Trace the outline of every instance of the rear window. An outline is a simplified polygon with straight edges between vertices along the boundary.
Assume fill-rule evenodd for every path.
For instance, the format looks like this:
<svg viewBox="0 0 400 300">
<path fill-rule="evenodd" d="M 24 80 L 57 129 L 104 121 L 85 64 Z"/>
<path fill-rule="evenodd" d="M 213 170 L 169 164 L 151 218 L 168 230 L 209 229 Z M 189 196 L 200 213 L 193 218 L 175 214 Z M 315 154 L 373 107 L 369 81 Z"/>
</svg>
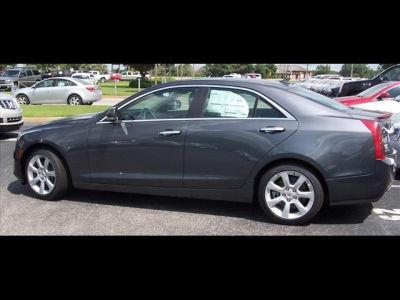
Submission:
<svg viewBox="0 0 400 300">
<path fill-rule="evenodd" d="M 349 109 L 347 106 L 335 100 L 320 94 L 301 87 L 294 87 L 290 89 L 287 91 L 306 98 L 323 105 L 329 107 L 333 109 L 344 111 Z"/>
<path fill-rule="evenodd" d="M 74 79 L 82 84 L 87 85 L 91 85 L 93 84 L 85 80 L 74 77 Z"/>
</svg>

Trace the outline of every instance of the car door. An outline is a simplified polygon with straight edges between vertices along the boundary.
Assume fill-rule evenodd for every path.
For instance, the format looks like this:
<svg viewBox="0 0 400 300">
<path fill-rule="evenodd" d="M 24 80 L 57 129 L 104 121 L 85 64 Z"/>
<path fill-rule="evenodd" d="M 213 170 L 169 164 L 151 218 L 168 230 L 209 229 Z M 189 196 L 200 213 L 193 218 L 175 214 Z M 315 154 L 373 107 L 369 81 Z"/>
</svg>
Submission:
<svg viewBox="0 0 400 300">
<path fill-rule="evenodd" d="M 292 116 L 260 94 L 244 89 L 217 87 L 210 87 L 203 101 L 203 107 L 198 114 L 198 118 L 193 119 L 188 129 L 185 145 L 184 166 L 184 176 L 183 183 L 185 188 L 200 189 L 235 189 L 244 185 L 253 168 L 277 145 L 296 131 L 298 123 Z"/>
<path fill-rule="evenodd" d="M 51 98 L 50 98 L 48 103 L 57 104 L 63 104 L 67 103 L 68 93 L 69 88 L 70 90 L 70 85 L 71 81 L 64 79 L 54 79 L 53 88 L 52 86 L 51 93 Z"/>
<path fill-rule="evenodd" d="M 51 92 L 53 88 L 54 79 L 48 79 L 40 82 L 32 87 L 32 91 L 30 97 L 29 96 L 31 103 L 39 104 L 42 104 L 49 103 L 50 100 L 52 96 L 51 97 Z"/>
<path fill-rule="evenodd" d="M 103 120 L 91 126 L 88 138 L 88 154 L 91 170 L 91 179 L 93 183 L 138 186 L 171 187 L 182 187 L 184 142 L 190 120 L 186 118 L 190 113 L 200 88 L 194 87 L 175 87 L 152 92 L 144 95 L 118 108 L 119 122 L 114 123 Z"/>
</svg>

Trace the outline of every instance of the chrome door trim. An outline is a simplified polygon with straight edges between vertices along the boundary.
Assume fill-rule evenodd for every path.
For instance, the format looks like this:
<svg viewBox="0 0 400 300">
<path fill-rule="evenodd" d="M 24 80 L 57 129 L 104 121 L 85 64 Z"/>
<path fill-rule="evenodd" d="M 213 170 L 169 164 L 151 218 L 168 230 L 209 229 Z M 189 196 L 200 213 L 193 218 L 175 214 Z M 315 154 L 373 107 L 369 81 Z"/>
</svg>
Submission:
<svg viewBox="0 0 400 300">
<path fill-rule="evenodd" d="M 251 89 L 240 87 L 225 85 L 208 85 L 195 84 L 191 85 L 177 85 L 159 88 L 148 92 L 132 99 L 128 102 L 121 106 L 117 108 L 117 110 L 121 109 L 131 103 L 143 97 L 155 92 L 167 89 L 176 88 L 193 87 L 197 87 L 199 88 L 204 87 L 225 88 L 242 90 L 250 92 L 255 94 L 262 98 L 270 104 L 275 108 L 285 115 L 285 118 L 191 118 L 169 119 L 159 119 L 137 120 L 122 120 L 122 122 L 131 122 L 154 121 L 163 121 L 188 120 L 192 121 L 197 120 L 254 120 L 254 119 L 258 120 L 262 119 L 269 120 L 296 120 L 293 115 L 292 115 L 280 106 L 275 102 L 264 95 L 258 92 Z M 106 124 L 111 123 L 103 120 L 107 117 L 104 117 L 95 124 Z"/>
</svg>

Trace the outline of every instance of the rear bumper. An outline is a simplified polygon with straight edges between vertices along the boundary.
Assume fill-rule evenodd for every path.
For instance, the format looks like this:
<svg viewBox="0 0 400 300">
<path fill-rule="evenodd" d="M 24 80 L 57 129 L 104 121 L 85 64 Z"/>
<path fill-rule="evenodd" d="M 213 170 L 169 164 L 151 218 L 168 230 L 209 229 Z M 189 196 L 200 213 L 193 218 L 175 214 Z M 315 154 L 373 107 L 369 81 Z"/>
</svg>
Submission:
<svg viewBox="0 0 400 300">
<path fill-rule="evenodd" d="M 393 184 L 397 165 L 395 159 L 391 158 L 388 158 L 384 161 L 376 161 L 376 170 L 375 174 L 332 179 L 328 180 L 327 181 L 330 205 L 341 205 L 365 203 L 375 202 L 379 200 Z"/>
</svg>

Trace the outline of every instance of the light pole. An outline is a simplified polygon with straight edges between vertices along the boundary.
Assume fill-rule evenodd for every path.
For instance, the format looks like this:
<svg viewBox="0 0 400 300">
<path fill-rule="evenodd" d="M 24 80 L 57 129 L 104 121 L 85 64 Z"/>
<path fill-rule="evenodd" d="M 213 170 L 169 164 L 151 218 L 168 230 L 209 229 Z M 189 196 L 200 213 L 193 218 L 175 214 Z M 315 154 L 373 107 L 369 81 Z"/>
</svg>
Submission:
<svg viewBox="0 0 400 300">
<path fill-rule="evenodd" d="M 352 79 L 353 75 L 353 64 L 351 64 L 351 72 L 350 76 Z"/>
</svg>

